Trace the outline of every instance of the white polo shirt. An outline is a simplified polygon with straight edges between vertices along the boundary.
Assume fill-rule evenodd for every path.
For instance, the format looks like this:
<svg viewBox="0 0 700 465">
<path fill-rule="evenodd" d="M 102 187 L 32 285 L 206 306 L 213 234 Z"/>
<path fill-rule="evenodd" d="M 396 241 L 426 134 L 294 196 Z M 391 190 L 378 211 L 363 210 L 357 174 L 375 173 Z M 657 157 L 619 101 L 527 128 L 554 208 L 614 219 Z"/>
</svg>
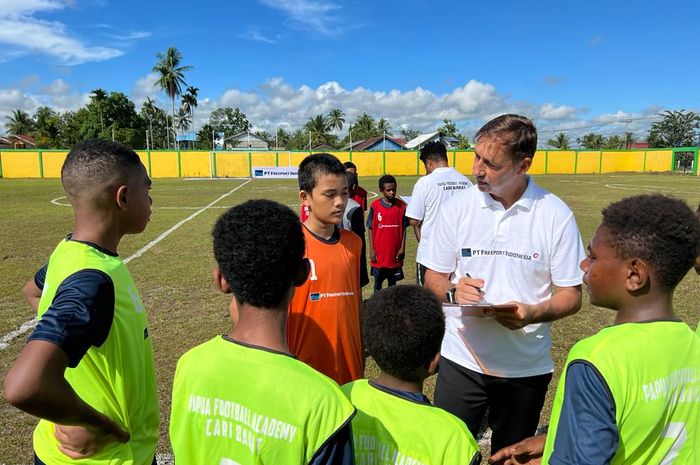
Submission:
<svg viewBox="0 0 700 465">
<path fill-rule="evenodd" d="M 438 272 L 453 273 L 453 283 L 468 272 L 471 277 L 484 279 L 484 300 L 495 304 L 513 301 L 535 304 L 551 298 L 551 286 L 569 287 L 581 284 L 583 274 L 579 265 L 586 255 L 573 213 L 563 201 L 536 185 L 532 178 L 528 178 L 528 186 L 519 200 L 507 210 L 489 195 L 473 187 L 456 195 L 442 206 L 432 232 L 432 238 L 422 263 L 427 267 Z M 551 356 L 550 323 L 533 324 L 519 330 L 509 330 L 492 319 L 479 317 L 447 317 L 446 332 L 442 347 L 442 356 L 471 370 L 495 376 L 515 378 L 545 374 L 554 371 Z"/>
<path fill-rule="evenodd" d="M 420 233 L 421 238 L 418 245 L 416 257 L 416 262 L 423 264 L 422 258 L 426 254 L 432 231 L 440 206 L 455 194 L 472 186 L 472 182 L 465 176 L 452 167 L 439 167 L 429 174 L 420 178 L 414 186 L 406 212 L 406 216 L 422 222 Z"/>
</svg>

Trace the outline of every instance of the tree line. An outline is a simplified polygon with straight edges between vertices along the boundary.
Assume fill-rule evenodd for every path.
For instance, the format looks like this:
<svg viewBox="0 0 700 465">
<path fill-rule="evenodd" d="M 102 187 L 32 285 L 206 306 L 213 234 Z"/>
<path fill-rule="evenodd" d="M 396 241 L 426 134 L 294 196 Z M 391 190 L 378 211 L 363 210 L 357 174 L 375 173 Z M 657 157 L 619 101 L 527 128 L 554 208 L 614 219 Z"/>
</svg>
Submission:
<svg viewBox="0 0 700 465">
<path fill-rule="evenodd" d="M 58 112 L 47 106 L 40 106 L 33 115 L 16 108 L 6 119 L 6 132 L 12 135 L 28 134 L 34 137 L 38 148 L 66 148 L 86 139 L 99 138 L 116 140 L 136 149 L 164 149 L 182 146 L 177 136 L 188 132 L 194 125 L 194 111 L 198 106 L 198 88 L 188 84 L 185 73 L 194 67 L 182 64 L 182 55 L 175 47 L 156 53 L 157 62 L 151 70 L 159 76 L 155 84 L 169 99 L 170 113 L 148 97 L 137 112 L 135 104 L 124 93 L 97 88 L 90 93 L 90 102 L 76 111 Z M 339 149 L 366 139 L 383 136 L 403 138 L 408 141 L 420 135 L 420 131 L 403 127 L 396 132 L 387 119 L 379 118 L 363 113 L 347 124 L 347 130 L 341 138 L 341 132 L 346 126 L 345 112 L 333 107 L 326 116 L 321 114 L 310 117 L 301 128 L 291 131 L 279 128 L 273 133 L 261 129 L 251 133 L 267 142 L 270 147 L 291 150 L 305 150 L 324 145 Z M 647 139 L 651 147 L 674 147 L 695 145 L 697 141 L 700 115 L 681 110 L 663 112 L 661 121 L 652 123 Z M 228 137 L 251 130 L 252 125 L 245 114 L 238 108 L 223 107 L 215 109 L 197 133 L 194 141 L 185 141 L 183 146 L 195 149 L 212 150 L 212 134 L 222 132 Z M 590 133 L 576 139 L 577 145 L 587 149 L 621 149 L 630 147 L 637 140 L 632 132 L 621 135 L 606 136 L 595 133 Z M 442 136 L 455 139 L 458 149 L 469 149 L 469 139 L 458 131 L 453 121 L 446 118 L 438 129 Z M 573 145 L 570 137 L 563 131 L 547 141 L 547 145 L 560 149 L 569 149 Z"/>
<path fill-rule="evenodd" d="M 700 126 L 700 115 L 691 111 L 680 110 L 678 111 L 665 111 L 660 114 L 661 120 L 652 123 L 648 133 L 646 141 L 651 148 L 681 147 L 698 146 L 698 130 Z M 608 136 L 598 133 L 589 133 L 575 139 L 578 146 L 590 150 L 613 149 L 624 149 L 631 148 L 634 143 L 638 142 L 636 136 L 630 131 L 620 135 L 615 134 Z M 566 132 L 560 132 L 547 141 L 547 145 L 555 149 L 567 150 L 572 148 L 572 141 Z"/>
</svg>

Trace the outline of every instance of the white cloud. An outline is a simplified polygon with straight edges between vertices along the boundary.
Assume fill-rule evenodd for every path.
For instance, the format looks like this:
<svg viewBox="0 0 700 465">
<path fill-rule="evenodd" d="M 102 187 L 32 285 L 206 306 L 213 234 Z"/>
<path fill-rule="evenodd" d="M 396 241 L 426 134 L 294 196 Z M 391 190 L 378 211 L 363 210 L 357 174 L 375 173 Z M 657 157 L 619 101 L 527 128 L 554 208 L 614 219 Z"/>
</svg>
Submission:
<svg viewBox="0 0 700 465">
<path fill-rule="evenodd" d="M 59 96 L 67 94 L 70 88 L 70 85 L 61 79 L 56 79 L 49 85 L 42 88 L 42 92 L 49 95 L 55 96 Z"/>
<path fill-rule="evenodd" d="M 592 37 L 589 43 L 590 46 L 592 47 L 596 47 L 602 45 L 604 40 L 602 36 L 598 35 Z"/>
<path fill-rule="evenodd" d="M 253 26 L 249 26 L 247 30 L 236 37 L 246 40 L 251 41 L 261 42 L 271 44 L 275 44 L 276 40 L 273 39 L 264 35 L 258 28 Z"/>
<path fill-rule="evenodd" d="M 323 35 L 330 36 L 340 35 L 345 29 L 342 25 L 338 13 L 341 8 L 338 4 L 327 0 L 258 0 L 263 4 L 267 6 L 281 11 L 287 14 L 291 22 L 290 25 L 298 29 L 306 30 L 310 30 Z"/>
<path fill-rule="evenodd" d="M 158 79 L 158 73 L 151 72 L 136 81 L 132 89 L 130 97 L 136 106 L 137 110 L 141 107 L 142 103 L 149 97 L 156 101 L 159 99 L 161 92 L 155 85 Z"/>
<path fill-rule="evenodd" d="M 556 106 L 551 103 L 547 103 L 542 106 L 540 110 L 539 117 L 544 120 L 561 120 L 574 118 L 578 112 L 576 108 L 569 106 L 561 105 L 563 106 Z"/>
<path fill-rule="evenodd" d="M 12 59 L 26 54 L 35 53 L 51 56 L 58 59 L 61 64 L 73 65 L 93 61 L 102 61 L 122 55 L 123 51 L 113 48 L 98 46 L 91 46 L 71 34 L 63 23 L 38 19 L 32 15 L 38 13 L 59 10 L 71 5 L 70 1 L 46 0 L 4 0 L 0 12 L 0 43 L 7 49 L 3 51 L 4 60 Z"/>
<path fill-rule="evenodd" d="M 105 34 L 107 37 L 118 40 L 123 41 L 127 41 L 145 38 L 152 36 L 150 32 L 142 31 L 134 31 L 132 32 L 128 32 L 121 34 Z"/>
</svg>

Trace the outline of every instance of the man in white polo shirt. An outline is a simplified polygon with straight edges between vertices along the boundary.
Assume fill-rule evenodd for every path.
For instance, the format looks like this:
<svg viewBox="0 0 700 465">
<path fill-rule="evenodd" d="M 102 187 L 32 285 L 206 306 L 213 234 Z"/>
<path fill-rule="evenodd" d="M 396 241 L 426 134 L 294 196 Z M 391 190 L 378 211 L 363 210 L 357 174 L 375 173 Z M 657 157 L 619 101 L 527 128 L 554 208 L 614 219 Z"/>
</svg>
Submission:
<svg viewBox="0 0 700 465">
<path fill-rule="evenodd" d="M 423 287 L 426 268 L 422 263 L 422 258 L 428 247 L 431 231 L 441 204 L 448 200 L 455 194 L 471 186 L 472 182 L 466 177 L 448 164 L 446 147 L 441 143 L 436 141 L 428 143 L 421 149 L 419 158 L 423 162 L 427 175 L 419 179 L 415 184 L 406 213 L 410 223 L 413 227 L 416 238 L 419 242 L 416 257 L 416 271 L 417 283 Z"/>
<path fill-rule="evenodd" d="M 463 419 L 474 435 L 477 431 L 488 406 L 489 424 L 493 432 L 491 450 L 495 451 L 533 435 L 536 429 L 552 371 L 550 328 L 551 322 L 576 312 L 580 309 L 582 273 L 578 265 L 586 256 L 573 213 L 559 198 L 539 187 L 527 174 L 537 147 L 537 131 L 529 119 L 516 115 L 503 115 L 487 123 L 477 132 L 473 172 L 478 185 L 456 195 L 442 206 L 432 232 L 428 250 L 421 261 L 427 268 L 425 285 L 443 300 L 448 291 L 457 303 L 514 303 L 510 311 L 492 309 L 486 317 L 462 316 L 448 317 L 435 395 L 436 404 Z"/>
</svg>

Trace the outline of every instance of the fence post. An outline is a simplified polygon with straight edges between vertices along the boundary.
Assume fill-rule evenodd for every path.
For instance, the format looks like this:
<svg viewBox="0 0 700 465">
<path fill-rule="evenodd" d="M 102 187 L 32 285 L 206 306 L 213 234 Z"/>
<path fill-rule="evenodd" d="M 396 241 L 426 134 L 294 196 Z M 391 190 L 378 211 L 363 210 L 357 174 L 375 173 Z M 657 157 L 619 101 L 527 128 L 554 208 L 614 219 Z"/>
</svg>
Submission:
<svg viewBox="0 0 700 465">
<path fill-rule="evenodd" d="M 545 155 L 544 153 L 545 158 L 544 167 L 544 174 L 548 174 L 548 150 L 545 150 Z"/>
<path fill-rule="evenodd" d="M 647 156 L 647 150 L 644 151 L 643 162 L 643 172 L 646 172 Z"/>
<path fill-rule="evenodd" d="M 181 166 L 181 155 L 179 143 L 178 142 L 177 153 L 177 157 L 178 177 L 180 178 L 182 177 Z"/>
<path fill-rule="evenodd" d="M 41 149 L 39 149 L 38 152 L 39 175 L 42 179 L 44 178 L 43 159 L 43 154 Z"/>
<path fill-rule="evenodd" d="M 578 164 L 579 152 L 577 151 L 575 151 L 574 172 L 574 174 L 577 174 L 577 168 Z"/>
<path fill-rule="evenodd" d="M 151 153 L 150 147 L 147 151 L 147 171 L 150 178 L 152 175 Z"/>
<path fill-rule="evenodd" d="M 279 152 L 276 151 L 275 154 L 275 166 L 278 167 L 279 167 Z"/>
<path fill-rule="evenodd" d="M 419 151 L 416 151 L 416 174 L 417 176 L 420 174 L 419 161 Z"/>
<path fill-rule="evenodd" d="M 698 172 L 697 161 L 698 163 L 698 149 L 696 146 L 693 151 L 694 151 L 693 164 L 693 175 L 697 176 Z M 1 172 L 0 174 L 1 176 Z"/>
<path fill-rule="evenodd" d="M 384 150 L 382 153 L 382 175 L 386 174 L 386 154 Z"/>
<path fill-rule="evenodd" d="M 3 176 L 2 169 L 2 153 L 0 150 L 0 178 L 4 177 Z"/>
<path fill-rule="evenodd" d="M 249 177 L 253 178 L 252 163 L 252 156 L 250 150 L 248 153 L 248 163 L 249 173 Z"/>
<path fill-rule="evenodd" d="M 603 151 L 601 150 L 599 150 L 599 173 L 597 174 L 602 174 L 602 157 Z"/>
<path fill-rule="evenodd" d="M 675 150 L 672 149 L 671 165 L 670 170 L 672 172 L 676 171 L 675 170 L 676 164 L 676 154 Z"/>
<path fill-rule="evenodd" d="M 217 152 L 215 151 L 213 151 L 213 177 L 216 178 L 218 177 L 217 168 Z"/>
</svg>

